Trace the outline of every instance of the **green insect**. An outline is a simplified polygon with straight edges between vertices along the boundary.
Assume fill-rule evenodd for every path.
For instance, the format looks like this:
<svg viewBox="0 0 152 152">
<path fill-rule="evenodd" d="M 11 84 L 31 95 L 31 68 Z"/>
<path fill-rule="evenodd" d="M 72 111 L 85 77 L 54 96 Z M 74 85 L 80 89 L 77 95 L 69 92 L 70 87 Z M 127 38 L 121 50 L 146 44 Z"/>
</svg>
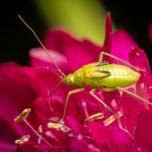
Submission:
<svg viewBox="0 0 152 152">
<path fill-rule="evenodd" d="M 45 51 L 52 62 L 58 71 L 61 75 L 61 80 L 57 85 L 52 92 L 53 92 L 57 89 L 61 82 L 63 82 L 67 85 L 70 86 L 74 86 L 77 88 L 74 90 L 72 90 L 68 92 L 66 99 L 62 118 L 63 121 L 66 115 L 67 103 L 68 105 L 69 97 L 73 94 L 77 94 L 75 93 L 81 92 L 85 90 L 85 86 L 88 85 L 92 87 L 93 89 L 88 92 L 92 96 L 99 102 L 108 110 L 113 113 L 115 113 L 109 105 L 108 105 L 98 97 L 95 93 L 96 89 L 98 88 L 104 91 L 109 91 L 118 90 L 126 93 L 150 105 L 152 105 L 152 103 L 151 102 L 136 94 L 125 89 L 125 87 L 129 86 L 135 83 L 139 80 L 141 74 L 137 71 L 140 69 L 138 69 L 127 62 L 117 57 L 112 55 L 105 52 L 101 52 L 99 57 L 99 61 L 97 62 L 88 64 L 83 66 L 74 72 L 69 74 L 66 76 L 57 65 L 53 62 L 52 58 L 45 47 L 42 43 L 37 35 L 31 27 L 25 22 L 23 18 L 19 15 L 19 17 L 21 20 L 34 35 L 39 42 L 42 47 Z M 116 64 L 110 64 L 107 62 L 103 61 L 103 57 L 104 55 L 119 61 L 127 65 L 127 66 Z"/>
</svg>

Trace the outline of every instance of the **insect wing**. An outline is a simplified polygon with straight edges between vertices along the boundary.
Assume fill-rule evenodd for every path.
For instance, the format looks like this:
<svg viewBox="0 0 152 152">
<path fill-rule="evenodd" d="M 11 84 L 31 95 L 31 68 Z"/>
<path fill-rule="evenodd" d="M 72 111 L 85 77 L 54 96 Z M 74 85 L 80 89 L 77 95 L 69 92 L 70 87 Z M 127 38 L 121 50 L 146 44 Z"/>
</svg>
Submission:
<svg viewBox="0 0 152 152">
<path fill-rule="evenodd" d="M 106 77 L 112 74 L 108 71 L 97 70 L 95 71 L 89 71 L 86 73 L 86 77 L 89 78 L 101 78 Z"/>
</svg>

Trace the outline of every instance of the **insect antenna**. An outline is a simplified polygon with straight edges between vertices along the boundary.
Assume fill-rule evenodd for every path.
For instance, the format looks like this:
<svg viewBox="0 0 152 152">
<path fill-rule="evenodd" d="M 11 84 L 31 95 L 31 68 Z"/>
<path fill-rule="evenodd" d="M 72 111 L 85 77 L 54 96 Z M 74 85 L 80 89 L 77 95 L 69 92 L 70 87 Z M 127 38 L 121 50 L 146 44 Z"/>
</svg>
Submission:
<svg viewBox="0 0 152 152">
<path fill-rule="evenodd" d="M 53 60 L 52 57 L 42 42 L 35 31 L 34 32 L 34 28 L 33 30 L 30 25 L 20 16 L 22 15 L 18 15 L 19 18 L 23 23 L 32 33 L 39 43 L 44 50 L 51 61 L 57 70 L 61 75 L 61 78 L 67 77 L 66 76 L 63 72 L 57 65 Z M 51 68 L 50 70 L 54 73 L 55 73 Z"/>
<path fill-rule="evenodd" d="M 55 92 L 61 84 L 63 80 L 62 78 L 56 85 L 49 95 L 51 97 Z"/>
</svg>

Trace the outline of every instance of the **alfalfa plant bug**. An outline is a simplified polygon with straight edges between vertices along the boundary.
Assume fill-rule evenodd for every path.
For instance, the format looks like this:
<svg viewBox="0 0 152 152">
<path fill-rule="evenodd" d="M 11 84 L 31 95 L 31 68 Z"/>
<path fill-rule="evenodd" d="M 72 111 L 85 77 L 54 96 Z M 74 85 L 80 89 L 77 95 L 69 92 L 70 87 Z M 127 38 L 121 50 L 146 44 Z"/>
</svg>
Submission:
<svg viewBox="0 0 152 152">
<path fill-rule="evenodd" d="M 152 105 L 152 103 L 151 102 L 136 94 L 124 88 L 135 83 L 139 80 L 140 76 L 140 74 L 138 71 L 138 69 L 129 63 L 117 57 L 112 55 L 105 52 L 101 52 L 99 56 L 99 60 L 96 62 L 85 65 L 80 68 L 74 72 L 67 75 L 65 75 L 62 71 L 56 64 L 53 60 L 50 54 L 41 41 L 35 32 L 26 22 L 23 18 L 19 15 L 20 20 L 24 23 L 27 28 L 31 31 L 42 47 L 47 54 L 49 58 L 52 62 L 56 68 L 60 75 L 61 80 L 52 92 L 53 92 L 57 89 L 61 82 L 65 83 L 66 85 L 78 87 L 74 90 L 72 90 L 68 92 L 65 102 L 65 104 L 63 112 L 62 121 L 65 119 L 66 115 L 66 111 L 69 99 L 69 97 L 73 94 L 75 94 L 81 92 L 85 90 L 85 85 L 88 85 L 94 88 L 89 91 L 89 94 L 93 97 L 99 102 L 109 111 L 112 113 L 119 119 L 117 115 L 112 109 L 112 108 L 99 98 L 95 93 L 96 89 L 99 88 L 104 91 L 109 91 L 118 90 L 126 93 L 133 97 L 138 99 L 150 105 Z M 116 64 L 111 64 L 107 62 L 103 61 L 103 56 L 107 56 L 114 59 L 127 65 L 127 66 Z"/>
</svg>

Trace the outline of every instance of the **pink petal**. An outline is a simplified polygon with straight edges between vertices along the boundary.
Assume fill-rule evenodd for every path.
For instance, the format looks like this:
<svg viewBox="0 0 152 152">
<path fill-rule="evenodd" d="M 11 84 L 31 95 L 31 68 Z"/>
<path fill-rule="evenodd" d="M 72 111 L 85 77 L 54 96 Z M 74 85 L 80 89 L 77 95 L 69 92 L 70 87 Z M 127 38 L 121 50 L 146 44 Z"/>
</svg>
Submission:
<svg viewBox="0 0 152 152">
<path fill-rule="evenodd" d="M 129 60 L 128 56 L 129 56 L 130 51 L 136 47 L 137 47 L 137 45 L 131 37 L 127 32 L 123 30 L 119 30 L 119 31 L 113 33 L 112 36 L 112 48 L 111 53 L 116 56 L 119 57 L 124 60 L 127 61 Z"/>
<path fill-rule="evenodd" d="M 62 53 L 66 56 L 67 62 L 67 64 L 71 67 L 72 71 L 76 70 L 77 69 L 81 66 L 88 63 L 97 61 L 98 60 L 98 56 L 101 49 L 100 47 L 96 45 L 91 43 L 90 41 L 86 40 L 82 41 L 76 40 L 73 38 L 68 34 L 67 33 L 60 30 L 56 31 L 55 30 L 53 31 L 48 33 L 45 39 L 46 43 L 46 47 L 50 48 L 49 49 L 58 51 Z"/>
<path fill-rule="evenodd" d="M 109 141 L 109 146 L 111 151 L 114 152 L 128 152 L 131 147 L 130 138 L 128 134 L 122 130 L 120 129 L 113 129 L 111 133 L 112 135 L 111 134 L 111 139 Z"/>
<path fill-rule="evenodd" d="M 5 141 L 2 139 L 2 142 L 0 139 L 0 151 L 3 152 L 16 152 L 16 145 L 13 144 L 15 143 L 9 143 Z"/>
<path fill-rule="evenodd" d="M 19 134 L 19 130 L 17 130 L 12 122 L 6 122 L 6 120 L 4 118 L 0 118 L 0 151 L 13 152 L 15 152 L 16 146 L 14 143 L 14 141 L 18 138 Z"/>
<path fill-rule="evenodd" d="M 77 151 L 85 152 L 89 150 L 87 150 L 88 148 L 88 144 L 86 140 L 84 139 L 82 135 L 77 135 L 79 136 L 75 138 L 77 139 L 71 140 L 70 145 L 71 151 L 74 152 L 79 152 Z"/>
<path fill-rule="evenodd" d="M 1 102 L 0 103 L 0 107 L 4 110 L 0 111 L 0 115 L 8 121 L 12 121 L 18 114 L 22 110 L 26 107 L 28 107 L 30 106 L 32 101 L 36 98 L 36 93 L 34 89 L 31 86 L 28 80 L 30 78 L 27 78 L 25 73 L 22 72 L 21 67 L 18 66 L 14 64 L 5 64 L 0 66 L 0 76 L 1 74 L 0 81 L 0 90 L 1 88 L 0 94 L 0 98 Z M 5 113 L 9 113 L 9 115 L 8 115 Z"/>
<path fill-rule="evenodd" d="M 56 65 L 57 64 L 59 68 L 63 70 L 65 72 L 69 71 L 67 70 L 68 68 L 67 63 L 67 59 L 63 54 L 56 52 L 58 51 L 48 50 L 49 55 L 51 56 L 52 60 L 51 60 L 45 51 L 41 48 L 33 48 L 35 49 L 31 49 L 30 52 L 30 63 L 33 67 L 42 68 L 46 68 L 44 67 L 48 68 L 48 67 L 54 71 L 56 72 L 54 73 L 60 74 L 55 67 L 52 62 L 53 59 L 53 63 L 54 61 Z"/>
<path fill-rule="evenodd" d="M 112 29 L 111 16 L 110 11 L 107 15 L 105 27 L 105 38 L 102 50 L 110 53 L 111 51 L 111 41 Z"/>
<path fill-rule="evenodd" d="M 51 99 L 48 97 L 39 97 L 35 102 L 34 100 L 33 107 L 34 111 L 36 115 L 41 122 L 42 123 L 44 121 L 48 121 L 48 119 L 50 119 L 52 117 L 56 117 L 61 118 L 63 109 L 63 104 L 61 103 L 62 99 L 59 99 L 59 97 L 55 99 L 55 97 L 54 95 Z"/>
<path fill-rule="evenodd" d="M 152 124 L 152 112 L 147 110 L 143 110 L 145 111 L 141 111 L 139 116 L 138 119 L 137 126 L 135 132 L 135 141 L 138 147 L 139 148 L 143 151 L 152 151 L 152 130 L 151 132 Z"/>
<path fill-rule="evenodd" d="M 135 48 L 129 52 L 128 57 L 129 62 L 133 65 L 140 68 L 140 69 L 148 72 L 149 71 L 150 73 L 150 66 L 148 60 L 148 58 L 146 54 L 142 49 L 138 48 Z"/>
<path fill-rule="evenodd" d="M 68 63 L 72 69 L 72 71 L 74 71 L 79 68 L 83 65 L 93 62 L 98 60 L 98 54 L 93 50 L 88 49 L 84 43 L 83 45 L 80 41 L 79 43 L 71 44 L 68 45 L 65 50 L 65 54 L 67 58 L 68 62 Z"/>
<path fill-rule="evenodd" d="M 90 126 L 88 126 L 91 132 L 92 136 L 95 140 L 98 145 L 104 149 L 107 150 L 108 146 L 109 138 L 109 133 L 108 128 L 104 126 L 100 123 L 96 122 L 93 122 L 88 125 Z"/>
<path fill-rule="evenodd" d="M 78 40 L 77 40 L 66 32 L 64 30 L 60 29 L 54 29 L 52 32 L 52 30 L 46 33 L 46 35 L 44 37 L 44 43 L 47 49 L 54 50 L 55 50 L 63 54 L 64 54 L 65 48 L 67 46 L 70 44 L 78 42 Z"/>
<path fill-rule="evenodd" d="M 48 149 L 48 147 L 44 145 L 40 145 L 28 142 L 29 143 L 26 143 L 22 144 L 17 147 L 17 152 L 48 152 L 49 147 Z"/>
</svg>

